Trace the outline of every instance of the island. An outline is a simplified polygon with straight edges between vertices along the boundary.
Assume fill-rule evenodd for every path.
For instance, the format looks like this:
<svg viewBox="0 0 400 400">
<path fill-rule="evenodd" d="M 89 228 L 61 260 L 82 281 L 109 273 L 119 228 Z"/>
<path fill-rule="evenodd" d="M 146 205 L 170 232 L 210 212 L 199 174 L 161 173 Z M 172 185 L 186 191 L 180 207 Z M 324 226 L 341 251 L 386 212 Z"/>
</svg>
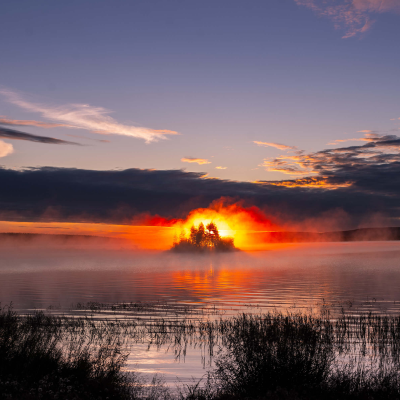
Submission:
<svg viewBox="0 0 400 400">
<path fill-rule="evenodd" d="M 175 238 L 171 251 L 176 252 L 221 252 L 238 251 L 234 244 L 234 239 L 230 237 L 221 237 L 217 227 L 215 223 L 211 222 L 206 225 L 205 227 L 203 223 L 199 224 L 197 228 L 193 225 L 190 230 L 189 236 L 186 236 L 184 232 L 182 232 L 179 238 Z"/>
</svg>

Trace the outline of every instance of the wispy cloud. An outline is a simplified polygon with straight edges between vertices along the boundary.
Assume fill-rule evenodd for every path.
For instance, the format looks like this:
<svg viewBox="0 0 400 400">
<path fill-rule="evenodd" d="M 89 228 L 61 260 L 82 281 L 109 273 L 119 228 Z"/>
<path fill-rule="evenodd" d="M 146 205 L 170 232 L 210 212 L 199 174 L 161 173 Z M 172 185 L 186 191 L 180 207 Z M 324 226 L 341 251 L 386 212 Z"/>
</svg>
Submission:
<svg viewBox="0 0 400 400">
<path fill-rule="evenodd" d="M 67 135 L 67 136 L 76 138 L 81 139 L 87 140 L 100 142 L 105 143 L 111 143 L 111 141 L 103 139 L 95 139 L 83 136 L 68 134 Z"/>
<path fill-rule="evenodd" d="M 252 142 L 256 144 L 259 146 L 269 147 L 273 147 L 282 150 L 295 150 L 298 148 L 295 146 L 290 146 L 277 143 L 268 142 L 254 141 Z"/>
<path fill-rule="evenodd" d="M 30 126 L 44 128 L 66 127 L 72 127 L 71 125 L 63 124 L 52 123 L 48 123 L 40 121 L 30 120 L 17 120 L 11 119 L 4 117 L 0 117 L 0 124 L 2 125 L 15 126 Z"/>
<path fill-rule="evenodd" d="M 253 183 L 270 186 L 277 186 L 291 188 L 302 188 L 325 189 L 332 189 L 346 188 L 352 185 L 352 181 L 342 182 L 333 182 L 326 177 L 306 177 L 292 180 L 272 181 L 256 181 Z"/>
<path fill-rule="evenodd" d="M 381 135 L 375 131 L 369 130 L 359 130 L 361 131 L 357 131 L 357 133 L 364 133 L 364 137 L 360 138 L 355 138 L 337 139 L 332 141 L 327 144 L 329 145 L 335 145 L 353 141 L 363 141 L 368 142 L 376 140 L 378 140 L 383 136 Z"/>
<path fill-rule="evenodd" d="M 215 169 L 223 170 L 227 169 L 227 167 L 218 166 L 214 168 L 217 168 Z"/>
<path fill-rule="evenodd" d="M 27 100 L 20 95 L 10 90 L 2 89 L 0 92 L 9 102 L 28 111 L 39 113 L 45 118 L 53 121 L 57 121 L 69 128 L 83 129 L 100 134 L 112 134 L 128 136 L 142 139 L 149 142 L 155 141 L 159 139 L 165 139 L 165 135 L 174 135 L 178 133 L 170 130 L 157 130 L 148 128 L 122 124 L 118 122 L 109 116 L 110 111 L 102 107 L 96 107 L 86 104 L 69 104 L 62 106 L 52 106 L 35 103 Z"/>
<path fill-rule="evenodd" d="M 266 170 L 272 172 L 278 172 L 289 175 L 306 175 L 310 174 L 317 173 L 317 171 L 315 171 L 311 168 L 306 167 L 302 168 L 299 166 L 301 161 L 301 157 L 287 157 L 281 156 L 271 160 L 267 159 L 264 159 L 263 163 L 258 166 L 265 167 Z"/>
<path fill-rule="evenodd" d="M 0 158 L 3 157 L 4 157 L 12 153 L 13 153 L 13 148 L 12 144 L 7 143 L 1 140 L 0 141 Z"/>
<path fill-rule="evenodd" d="M 192 163 L 196 163 L 200 165 L 206 164 L 210 164 L 211 162 L 207 159 L 197 158 L 193 158 L 187 157 L 189 158 L 182 158 L 181 161 L 183 162 Z"/>
<path fill-rule="evenodd" d="M 51 144 L 63 144 L 76 145 L 80 145 L 79 143 L 68 141 L 63 140 L 45 136 L 40 136 L 32 134 L 26 133 L 11 129 L 5 128 L 0 126 L 0 138 L 29 141 L 40 143 Z"/>
<path fill-rule="evenodd" d="M 369 130 L 359 130 L 361 131 L 357 131 L 357 133 L 363 133 L 371 135 L 371 134 L 378 135 L 378 132 L 377 131 Z"/>
<path fill-rule="evenodd" d="M 346 142 L 357 141 L 365 141 L 365 138 L 350 138 L 348 139 L 337 139 L 332 141 L 327 144 L 330 145 L 334 145 L 341 144 Z"/>
<path fill-rule="evenodd" d="M 400 12 L 400 4 L 399 0 L 294 0 L 299 5 L 306 6 L 314 11 L 318 15 L 330 18 L 333 22 L 336 29 L 342 29 L 346 31 L 342 38 L 349 38 L 363 33 L 369 30 L 372 26 L 374 22 L 373 16 L 380 13 L 389 12 Z"/>
<path fill-rule="evenodd" d="M 400 163 L 400 138 L 394 135 L 380 135 L 373 133 L 368 133 L 362 140 L 368 142 L 363 145 L 329 149 L 311 153 L 306 153 L 299 151 L 296 155 L 290 156 L 283 155 L 273 159 L 265 159 L 262 165 L 269 171 L 279 172 L 291 175 L 302 175 L 317 174 L 322 177 L 328 174 L 334 174 L 341 170 L 350 170 L 359 169 L 371 166 L 385 165 L 391 163 Z"/>
</svg>

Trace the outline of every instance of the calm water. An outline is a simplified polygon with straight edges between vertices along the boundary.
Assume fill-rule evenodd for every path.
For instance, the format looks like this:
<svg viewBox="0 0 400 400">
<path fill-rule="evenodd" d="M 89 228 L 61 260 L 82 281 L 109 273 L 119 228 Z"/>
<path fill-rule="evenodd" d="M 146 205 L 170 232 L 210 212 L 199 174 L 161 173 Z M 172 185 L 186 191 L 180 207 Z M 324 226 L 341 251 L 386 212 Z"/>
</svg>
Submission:
<svg viewBox="0 0 400 400">
<path fill-rule="evenodd" d="M 0 250 L 0 300 L 3 305 L 12 301 L 16 309 L 46 308 L 51 305 L 65 307 L 81 302 L 96 301 L 106 303 L 123 302 L 174 301 L 196 304 L 212 304 L 229 309 L 251 303 L 266 307 L 287 308 L 294 305 L 301 306 L 310 305 L 324 301 L 328 303 L 351 301 L 355 306 L 359 306 L 369 299 L 375 299 L 390 312 L 400 309 L 400 242 L 372 242 L 359 244 L 341 243 L 318 245 L 293 245 L 273 248 L 269 251 L 254 253 L 239 253 L 215 256 L 192 256 L 161 253 L 145 253 L 113 250 L 105 251 L 96 249 L 86 250 L 67 248 L 47 248 L 35 249 L 22 247 Z"/>
<path fill-rule="evenodd" d="M 37 309 L 54 306 L 66 309 L 79 302 L 84 303 L 92 301 L 104 303 L 135 302 L 151 302 L 155 301 L 190 304 L 198 307 L 214 305 L 230 314 L 246 309 L 252 304 L 265 309 L 286 309 L 290 307 L 315 308 L 323 302 L 336 307 L 343 307 L 364 311 L 400 312 L 400 242 L 371 242 L 367 243 L 344 243 L 309 245 L 290 245 L 272 248 L 268 251 L 253 253 L 241 253 L 213 256 L 192 256 L 161 253 L 145 253 L 122 250 L 113 250 L 42 247 L 2 247 L 0 255 L 0 302 L 4 305 L 13 301 L 14 309 L 25 310 Z M 140 370 L 151 374 L 158 371 L 167 374 L 167 380 L 172 381 L 177 375 L 183 380 L 203 374 L 200 350 L 189 351 L 186 359 L 175 360 L 173 355 L 164 349 L 158 351 L 137 344 L 129 361 L 129 368 L 137 366 Z"/>
</svg>

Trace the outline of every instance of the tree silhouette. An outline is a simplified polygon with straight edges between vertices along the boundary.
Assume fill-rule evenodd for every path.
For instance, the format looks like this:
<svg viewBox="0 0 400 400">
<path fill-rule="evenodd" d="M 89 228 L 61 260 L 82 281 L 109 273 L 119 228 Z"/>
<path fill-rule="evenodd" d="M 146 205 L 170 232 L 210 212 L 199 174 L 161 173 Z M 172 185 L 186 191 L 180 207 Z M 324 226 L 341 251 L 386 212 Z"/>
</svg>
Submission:
<svg viewBox="0 0 400 400">
<path fill-rule="evenodd" d="M 205 227 L 201 222 L 197 228 L 193 224 L 188 237 L 185 236 L 184 232 L 181 232 L 178 242 L 175 238 L 172 249 L 172 250 L 182 252 L 216 251 L 229 251 L 236 250 L 233 238 L 221 238 L 217 227 L 215 223 L 211 222 Z"/>
</svg>

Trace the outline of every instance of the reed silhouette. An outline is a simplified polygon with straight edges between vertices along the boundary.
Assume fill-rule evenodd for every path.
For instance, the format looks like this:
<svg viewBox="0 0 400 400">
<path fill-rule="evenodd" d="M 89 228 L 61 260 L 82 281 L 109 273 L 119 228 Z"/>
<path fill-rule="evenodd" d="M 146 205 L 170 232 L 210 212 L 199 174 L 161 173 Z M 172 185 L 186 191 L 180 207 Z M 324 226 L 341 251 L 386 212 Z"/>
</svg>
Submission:
<svg viewBox="0 0 400 400">
<path fill-rule="evenodd" d="M 101 320 L 98 316 L 64 317 L 37 312 L 30 315 L 19 315 L 10 309 L 0 310 L 0 399 L 60 399 L 93 400 L 97 399 L 198 400 L 240 400 L 244 399 L 291 400 L 331 400 L 342 399 L 355 400 L 400 399 L 400 316 L 362 315 L 340 315 L 332 318 L 328 311 L 317 316 L 294 313 L 243 314 L 233 317 L 210 320 L 187 318 L 182 314 L 180 319 L 149 319 L 147 306 L 143 308 L 143 318 Z M 122 372 L 127 355 L 127 341 L 146 343 L 150 346 L 172 345 L 175 354 L 188 344 L 207 346 L 215 361 L 215 366 L 204 380 L 182 386 L 174 391 L 168 389 L 158 377 L 147 383 L 137 374 Z M 129 306 L 120 305 L 123 315 Z M 367 364 L 360 362 L 360 357 L 368 358 Z M 102 308 L 99 304 L 94 311 L 100 313 Z"/>
<path fill-rule="evenodd" d="M 211 222 L 205 227 L 201 222 L 197 228 L 192 224 L 188 238 L 183 231 L 178 239 L 176 237 L 172 247 L 172 251 L 179 252 L 208 252 L 212 251 L 219 252 L 225 252 L 237 250 L 237 249 L 234 245 L 234 239 L 230 237 L 221 237 L 218 229 L 215 223 Z"/>
</svg>

